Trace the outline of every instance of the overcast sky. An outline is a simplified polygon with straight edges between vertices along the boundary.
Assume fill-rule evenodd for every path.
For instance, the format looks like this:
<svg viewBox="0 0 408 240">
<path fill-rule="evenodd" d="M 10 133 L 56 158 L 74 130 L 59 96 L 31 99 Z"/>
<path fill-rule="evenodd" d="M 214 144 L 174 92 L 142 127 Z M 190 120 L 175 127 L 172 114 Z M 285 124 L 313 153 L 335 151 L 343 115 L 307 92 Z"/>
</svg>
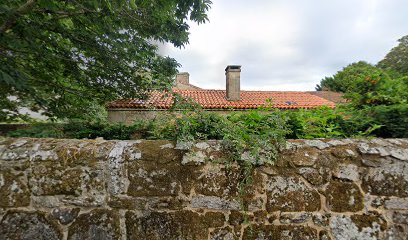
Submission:
<svg viewBox="0 0 408 240">
<path fill-rule="evenodd" d="M 313 90 L 323 77 L 332 75 L 346 65 L 359 60 L 375 63 L 382 59 L 389 50 L 396 45 L 399 38 L 408 34 L 408 0 L 244 0 L 213 0 L 212 7 L 208 14 L 211 21 L 201 25 L 191 24 L 190 44 L 181 50 L 168 45 L 160 50 L 164 53 L 176 59 L 183 66 L 178 70 L 190 73 L 190 83 L 203 88 L 225 89 L 225 79 L 224 70 L 227 65 L 232 64 L 242 65 L 241 80 L 241 90 L 281 90 L 302 91 Z"/>
</svg>

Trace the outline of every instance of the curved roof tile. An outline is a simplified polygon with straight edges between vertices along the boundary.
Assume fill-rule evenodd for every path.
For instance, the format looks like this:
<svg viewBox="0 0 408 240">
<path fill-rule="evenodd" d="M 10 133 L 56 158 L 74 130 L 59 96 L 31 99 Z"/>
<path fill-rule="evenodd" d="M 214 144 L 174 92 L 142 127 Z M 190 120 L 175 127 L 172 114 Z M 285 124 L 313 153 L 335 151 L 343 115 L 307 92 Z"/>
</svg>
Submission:
<svg viewBox="0 0 408 240">
<path fill-rule="evenodd" d="M 335 103 L 326 99 L 320 97 L 307 92 L 275 91 L 241 91 L 240 95 L 241 99 L 238 101 L 229 101 L 225 98 L 226 94 L 225 90 L 176 90 L 175 92 L 185 97 L 190 98 L 197 103 L 204 109 L 252 109 L 264 106 L 271 106 L 276 108 L 285 109 L 310 108 L 321 106 L 335 107 Z M 112 102 L 107 105 L 108 109 L 122 108 L 141 109 L 157 108 L 162 109 L 169 109 L 172 105 L 172 96 L 167 93 L 156 91 L 152 91 L 148 100 L 132 99 L 125 99 Z"/>
</svg>

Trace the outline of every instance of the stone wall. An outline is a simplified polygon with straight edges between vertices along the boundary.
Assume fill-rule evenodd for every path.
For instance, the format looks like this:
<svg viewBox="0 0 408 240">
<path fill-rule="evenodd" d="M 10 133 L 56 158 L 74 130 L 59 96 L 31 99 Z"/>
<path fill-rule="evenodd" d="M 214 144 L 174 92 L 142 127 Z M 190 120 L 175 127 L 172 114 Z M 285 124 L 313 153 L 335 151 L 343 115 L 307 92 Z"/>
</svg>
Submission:
<svg viewBox="0 0 408 240">
<path fill-rule="evenodd" d="M 168 110 L 164 110 L 156 109 L 158 110 L 142 109 L 134 109 L 119 108 L 115 109 L 107 109 L 108 115 L 108 121 L 112 123 L 123 123 L 129 125 L 133 124 L 135 121 L 142 120 L 150 120 L 154 119 L 158 117 L 166 117 L 170 119 L 174 118 L 174 112 L 169 112 Z M 226 115 L 231 114 L 234 110 L 214 110 L 206 109 L 206 111 L 213 112 L 219 114 Z M 241 112 L 245 112 L 248 110 L 235 110 Z"/>
<path fill-rule="evenodd" d="M 408 235 L 408 140 L 401 139 L 347 140 L 294 140 L 289 142 L 288 146 L 274 166 L 261 166 L 256 168 L 253 174 L 253 185 L 249 194 L 243 198 L 239 192 L 239 183 L 243 177 L 241 169 L 237 165 L 219 164 L 226 156 L 217 140 L 195 144 L 192 150 L 180 150 L 174 143 L 165 141 L 123 141 L 32 139 L 0 139 L 0 239 L 405 239 Z M 243 204 L 249 208 L 249 212 L 245 214 L 241 211 Z"/>
</svg>

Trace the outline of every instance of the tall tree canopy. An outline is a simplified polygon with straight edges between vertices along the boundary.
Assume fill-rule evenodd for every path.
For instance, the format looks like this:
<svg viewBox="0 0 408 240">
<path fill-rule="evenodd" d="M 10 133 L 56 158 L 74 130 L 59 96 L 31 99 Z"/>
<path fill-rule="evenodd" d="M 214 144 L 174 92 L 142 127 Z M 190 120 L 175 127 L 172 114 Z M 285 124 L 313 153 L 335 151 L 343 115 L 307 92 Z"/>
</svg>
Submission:
<svg viewBox="0 0 408 240">
<path fill-rule="evenodd" d="M 385 58 L 378 63 L 378 67 L 379 67 L 387 71 L 392 75 L 396 77 L 408 76 L 408 35 L 407 35 L 398 40 L 399 44 L 390 51 L 385 57 Z"/>
<path fill-rule="evenodd" d="M 203 23 L 208 20 L 206 14 L 211 4 L 211 0 L 39 0 L 2 0 L 0 4 L 0 121 L 13 119 L 18 113 L 17 108 L 23 106 L 36 110 L 42 110 L 47 115 L 53 117 L 70 117 L 86 113 L 92 104 L 101 104 L 113 99 L 123 97 L 137 97 L 146 90 L 169 87 L 178 65 L 173 58 L 160 56 L 155 42 L 169 42 L 180 48 L 188 43 L 189 20 L 199 23 Z"/>
<path fill-rule="evenodd" d="M 320 81 L 320 85 L 317 85 L 316 90 L 327 90 L 346 93 L 352 91 L 356 90 L 358 83 L 362 81 L 359 80 L 365 79 L 367 76 L 374 75 L 379 75 L 384 74 L 383 71 L 368 63 L 363 61 L 358 62 L 354 63 L 348 65 L 331 77 L 326 77 Z"/>
</svg>

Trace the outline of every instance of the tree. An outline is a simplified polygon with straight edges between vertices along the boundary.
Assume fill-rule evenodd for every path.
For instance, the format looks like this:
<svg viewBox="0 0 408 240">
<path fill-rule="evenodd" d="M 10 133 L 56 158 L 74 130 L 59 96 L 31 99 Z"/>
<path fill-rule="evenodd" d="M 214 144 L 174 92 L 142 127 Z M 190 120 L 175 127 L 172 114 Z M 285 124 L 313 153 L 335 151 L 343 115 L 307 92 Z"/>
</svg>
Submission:
<svg viewBox="0 0 408 240">
<path fill-rule="evenodd" d="M 178 64 L 173 58 L 160 56 L 155 41 L 169 42 L 178 47 L 183 47 L 188 41 L 189 20 L 199 23 L 203 23 L 208 20 L 206 14 L 211 4 L 210 0 L 80 0 L 2 0 L 0 9 L 0 121 L 10 120 L 18 116 L 17 108 L 24 106 L 34 110 L 42 110 L 46 116 L 61 118 L 86 114 L 90 106 L 103 103 L 118 98 L 141 97 L 145 92 L 156 88 L 165 89 L 171 85 Z M 17 97 L 17 101 L 10 100 L 11 96 Z"/>
<path fill-rule="evenodd" d="M 369 75 L 384 74 L 381 69 L 379 69 L 372 65 L 368 63 L 363 61 L 358 61 L 360 62 L 353 63 L 345 67 L 340 71 L 331 77 L 326 77 L 320 81 L 320 85 L 316 85 L 316 90 L 320 91 L 323 90 L 328 90 L 338 92 L 342 92 L 344 93 L 352 91 L 357 88 L 357 83 L 364 79 Z"/>
<path fill-rule="evenodd" d="M 393 77 L 397 77 L 408 76 L 408 35 L 407 35 L 398 40 L 399 44 L 395 47 L 386 55 L 384 59 L 379 62 L 377 66 L 385 70 L 390 73 Z"/>
</svg>

